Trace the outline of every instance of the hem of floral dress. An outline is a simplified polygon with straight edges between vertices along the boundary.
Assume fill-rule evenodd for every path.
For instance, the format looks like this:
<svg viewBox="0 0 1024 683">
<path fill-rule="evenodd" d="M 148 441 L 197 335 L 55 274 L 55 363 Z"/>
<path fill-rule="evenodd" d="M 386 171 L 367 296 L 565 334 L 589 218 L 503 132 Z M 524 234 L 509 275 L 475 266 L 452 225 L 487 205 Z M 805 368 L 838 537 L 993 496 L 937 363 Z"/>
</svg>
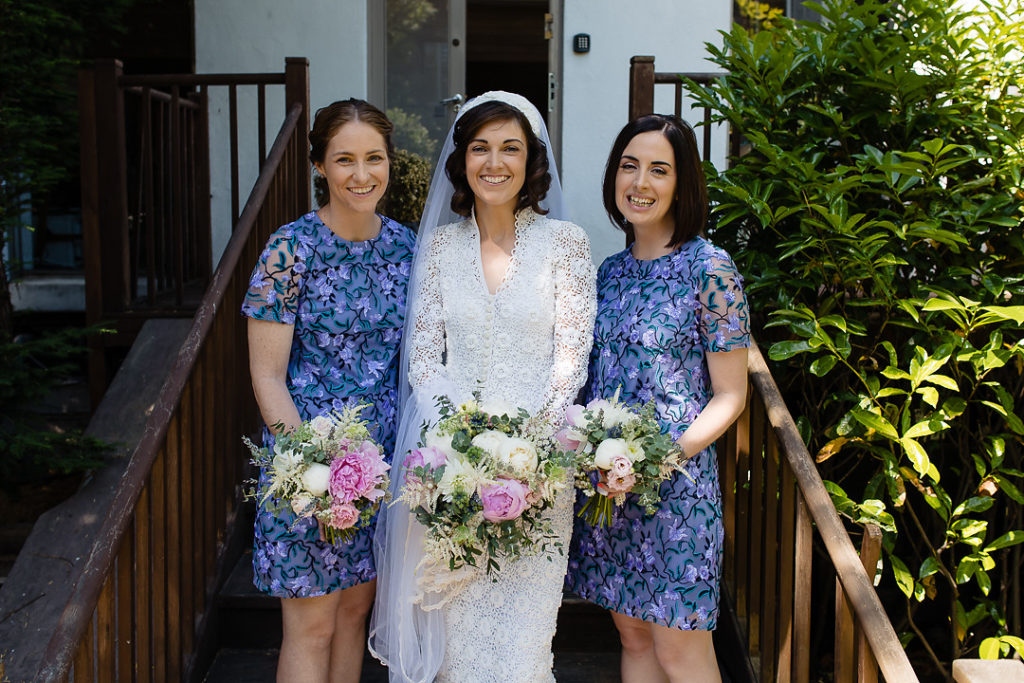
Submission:
<svg viewBox="0 0 1024 683">
<path fill-rule="evenodd" d="M 664 619 L 660 619 L 645 611 L 641 614 L 626 614 L 620 610 L 622 606 L 610 604 L 611 602 L 594 595 L 589 595 L 577 588 L 572 581 L 566 581 L 567 587 L 577 596 L 602 608 L 649 623 L 652 623 L 677 630 L 686 631 L 713 631 L 717 629 L 718 608 L 699 626 L 684 625 L 680 626 L 667 623 Z"/>
<path fill-rule="evenodd" d="M 255 588 L 260 592 L 271 597 L 286 599 L 316 597 L 320 597 L 372 581 L 376 580 L 377 576 L 375 571 L 372 576 L 367 578 L 357 577 L 353 580 L 344 582 L 325 590 L 313 587 L 299 591 L 290 591 L 284 590 L 278 591 L 274 591 L 268 586 L 257 581 L 255 577 L 252 582 Z"/>
</svg>

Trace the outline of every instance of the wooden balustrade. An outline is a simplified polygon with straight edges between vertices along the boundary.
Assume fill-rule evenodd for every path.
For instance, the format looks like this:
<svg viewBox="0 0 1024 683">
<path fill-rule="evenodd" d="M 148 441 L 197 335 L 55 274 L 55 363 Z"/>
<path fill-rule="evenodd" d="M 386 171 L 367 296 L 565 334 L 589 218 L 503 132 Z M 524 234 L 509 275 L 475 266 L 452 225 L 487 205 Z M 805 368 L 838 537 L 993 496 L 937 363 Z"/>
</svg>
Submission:
<svg viewBox="0 0 1024 683">
<path fill-rule="evenodd" d="M 86 284 L 86 316 L 89 324 L 103 323 L 116 329 L 115 335 L 98 335 L 90 339 L 89 375 L 95 405 L 106 388 L 113 363 L 108 363 L 107 347 L 129 347 L 144 320 L 151 317 L 192 317 L 211 276 L 212 227 L 216 224 L 236 226 L 243 189 L 240 185 L 239 88 L 255 88 L 257 129 L 253 139 L 242 142 L 255 152 L 261 167 L 266 157 L 266 87 L 283 86 L 286 111 L 295 102 L 304 106 L 299 126 L 308 132 L 308 62 L 303 58 L 288 58 L 283 73 L 238 74 L 124 75 L 119 60 L 99 60 L 79 74 L 83 244 Z M 230 215 L 211 217 L 210 88 L 226 89 L 228 95 L 225 116 L 228 135 Z M 309 185 L 309 164 L 299 173 Z"/>
<path fill-rule="evenodd" d="M 672 113 L 684 119 L 690 119 L 683 110 L 684 84 L 680 76 L 684 76 L 699 84 L 707 84 L 724 74 L 718 73 L 687 73 L 655 72 L 654 67 L 654 56 L 633 56 L 630 61 L 629 100 L 629 121 L 654 111 L 655 84 L 665 84 L 674 86 L 674 105 Z M 711 161 L 711 152 L 712 121 L 710 108 L 704 107 L 702 117 L 702 161 Z M 734 140 L 731 144 L 731 153 L 735 154 L 737 150 Z"/>
<path fill-rule="evenodd" d="M 756 345 L 749 354 L 750 398 L 743 414 L 718 443 L 725 530 L 722 602 L 735 614 L 736 635 L 749 654 L 749 673 L 759 681 L 806 683 L 811 677 L 812 629 L 825 626 L 812 623 L 822 596 L 815 594 L 812 570 L 815 543 L 821 542 L 835 577 L 834 681 L 847 683 L 877 681 L 879 671 L 888 682 L 918 681 L 871 584 L 880 552 L 881 533 L 874 525 L 865 528 L 859 557 Z"/>
<path fill-rule="evenodd" d="M 811 588 L 821 584 L 812 580 L 815 549 L 823 549 L 829 571 L 835 575 L 835 589 L 826 608 L 834 615 L 833 647 L 834 681 L 872 683 L 881 675 L 890 683 L 918 680 L 874 589 L 873 578 L 880 551 L 880 530 L 873 526 L 865 527 L 858 555 L 756 344 L 751 350 L 748 363 L 751 393 L 745 412 L 718 443 L 725 531 L 722 605 L 734 615 L 735 636 L 749 654 L 747 673 L 756 680 L 807 682 L 811 676 L 812 630 L 828 626 L 811 621 L 823 598 Z M 654 56 L 635 56 L 630 60 L 629 113 L 631 119 L 654 111 L 655 85 L 670 84 L 674 87 L 674 114 L 683 116 L 683 76 L 703 85 L 724 74 L 655 72 Z M 706 107 L 703 114 L 703 159 L 710 160 L 711 112 Z M 737 140 L 732 139 L 731 154 L 738 154 Z"/>
<path fill-rule="evenodd" d="M 225 569 L 221 562 L 227 531 L 236 513 L 246 453 L 239 438 L 258 429 L 258 412 L 248 386 L 246 327 L 240 308 L 251 270 L 271 231 L 309 210 L 309 183 L 307 149 L 308 114 L 301 103 L 292 104 L 197 311 L 188 337 L 149 417 L 143 439 L 133 454 L 89 557 L 83 558 L 74 588 L 49 643 L 38 681 L 184 680 L 192 677 L 195 649 L 208 625 L 210 603 Z"/>
</svg>

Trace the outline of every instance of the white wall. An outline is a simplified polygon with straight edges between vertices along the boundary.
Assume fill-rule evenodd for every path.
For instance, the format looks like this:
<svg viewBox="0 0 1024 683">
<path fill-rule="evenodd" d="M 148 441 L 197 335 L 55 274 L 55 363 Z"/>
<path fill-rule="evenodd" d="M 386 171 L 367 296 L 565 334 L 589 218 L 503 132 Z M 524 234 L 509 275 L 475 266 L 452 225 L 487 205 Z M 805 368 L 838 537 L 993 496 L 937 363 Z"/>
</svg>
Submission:
<svg viewBox="0 0 1024 683">
<path fill-rule="evenodd" d="M 731 20 L 731 0 L 564 0 L 564 36 L 562 94 L 562 181 L 570 218 L 589 232 L 596 263 L 623 248 L 623 236 L 608 220 L 601 201 L 601 182 L 607 155 L 615 136 L 627 121 L 629 58 L 635 55 L 654 55 L 656 71 L 689 72 L 713 71 L 715 66 L 706 60 L 705 42 L 722 44 L 717 30 L 728 30 Z M 655 87 L 655 112 L 670 113 L 674 106 L 672 86 L 663 85 Z M 724 162 L 727 142 L 723 131 L 715 131 L 712 160 L 718 167 Z M 572 38 L 577 32 L 591 35 L 591 50 L 583 55 L 572 52 Z M 684 100 L 684 116 L 692 125 L 702 120 L 703 110 L 690 110 Z"/>
<path fill-rule="evenodd" d="M 195 52 L 197 73 L 282 72 L 286 57 L 307 57 L 310 63 L 310 122 L 316 109 L 336 100 L 351 97 L 367 97 L 367 24 L 365 0 L 308 0 L 285 2 L 278 0 L 195 0 Z M 213 234 L 212 254 L 215 265 L 230 234 L 230 180 L 228 102 L 225 89 L 211 89 L 211 179 Z M 255 87 L 238 90 L 241 208 L 258 174 L 256 131 L 256 91 Z M 283 85 L 267 88 L 267 143 L 268 151 L 284 117 Z"/>
</svg>

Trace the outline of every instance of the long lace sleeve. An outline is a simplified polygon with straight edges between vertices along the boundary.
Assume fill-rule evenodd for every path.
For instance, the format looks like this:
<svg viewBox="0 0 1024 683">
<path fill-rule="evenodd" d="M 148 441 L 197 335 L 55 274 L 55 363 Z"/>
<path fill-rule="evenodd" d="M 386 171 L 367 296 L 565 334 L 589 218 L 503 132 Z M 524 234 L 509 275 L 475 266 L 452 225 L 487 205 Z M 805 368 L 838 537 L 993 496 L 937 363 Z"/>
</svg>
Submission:
<svg viewBox="0 0 1024 683">
<path fill-rule="evenodd" d="M 409 360 L 409 381 L 413 389 L 423 387 L 444 373 L 442 361 L 445 347 L 445 330 L 440 285 L 442 229 L 438 229 L 426 250 L 420 277 L 414 277 L 415 289 L 409 293 L 409 307 L 412 323 L 409 331 L 410 339 L 408 346 Z"/>
<path fill-rule="evenodd" d="M 545 417 L 554 424 L 561 423 L 566 408 L 586 380 L 588 360 L 593 340 L 593 331 L 596 309 L 596 271 L 592 261 L 589 240 L 584 230 L 573 223 L 563 223 L 555 239 L 555 314 L 553 362 L 544 402 Z"/>
</svg>

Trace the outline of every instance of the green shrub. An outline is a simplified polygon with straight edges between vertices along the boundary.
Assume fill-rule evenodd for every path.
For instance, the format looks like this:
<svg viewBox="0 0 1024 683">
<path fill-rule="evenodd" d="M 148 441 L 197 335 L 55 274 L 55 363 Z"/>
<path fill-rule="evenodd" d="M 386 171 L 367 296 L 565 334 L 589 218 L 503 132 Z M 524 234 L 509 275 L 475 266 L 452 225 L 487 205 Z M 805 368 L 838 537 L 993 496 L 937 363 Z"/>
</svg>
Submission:
<svg viewBox="0 0 1024 683">
<path fill-rule="evenodd" d="M 411 225 L 418 223 L 424 207 L 431 177 L 431 167 L 429 162 L 421 156 L 403 149 L 396 149 L 391 161 L 390 183 L 385 202 L 386 206 L 385 213 L 396 220 Z"/>
<path fill-rule="evenodd" d="M 99 327 L 48 332 L 34 339 L 0 342 L 0 363 L 4 369 L 0 376 L 0 484 L 10 493 L 20 484 L 38 481 L 54 475 L 83 472 L 104 465 L 104 457 L 110 446 L 104 442 L 72 429 L 58 430 L 47 425 L 45 419 L 37 410 L 38 402 L 67 376 L 76 372 L 78 360 L 85 352 L 83 340 L 87 334 L 104 333 Z"/>
<path fill-rule="evenodd" d="M 688 82 L 688 89 L 744 140 L 745 153 L 719 174 L 708 168 L 717 224 L 714 239 L 732 252 L 746 276 L 752 306 L 767 323 L 759 332 L 793 412 L 818 459 L 839 511 L 858 522 L 874 521 L 884 529 L 884 582 L 901 590 L 906 604 L 887 604 L 896 628 L 947 672 L 950 660 L 979 650 L 985 657 L 1022 649 L 1021 622 L 1022 461 L 1024 396 L 1024 191 L 1021 180 L 1024 140 L 1024 24 L 1018 0 L 990 0 L 973 11 L 930 0 L 829 0 L 808 4 L 826 18 L 822 24 L 781 21 L 753 36 L 736 26 L 721 48 L 709 45 L 710 59 L 729 75 L 704 88 Z M 946 617 L 931 622 L 928 641 L 915 615 L 938 612 Z"/>
</svg>

